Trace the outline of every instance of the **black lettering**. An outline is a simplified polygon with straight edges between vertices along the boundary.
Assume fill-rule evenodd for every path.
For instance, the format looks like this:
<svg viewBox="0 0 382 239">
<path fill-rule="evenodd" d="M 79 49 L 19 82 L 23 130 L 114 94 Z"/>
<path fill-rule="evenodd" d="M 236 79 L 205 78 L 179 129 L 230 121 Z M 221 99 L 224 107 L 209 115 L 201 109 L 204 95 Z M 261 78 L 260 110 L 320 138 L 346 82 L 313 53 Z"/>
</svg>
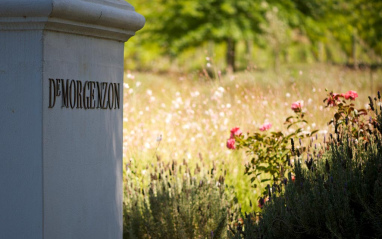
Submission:
<svg viewBox="0 0 382 239">
<path fill-rule="evenodd" d="M 114 83 L 114 89 L 115 105 L 114 109 L 119 109 L 120 107 L 120 83 Z"/>
<path fill-rule="evenodd" d="M 49 82 L 49 108 L 53 108 L 55 106 L 56 98 L 56 85 L 54 79 L 51 79 L 50 77 Z"/>
<path fill-rule="evenodd" d="M 72 109 L 76 106 L 77 96 L 76 82 L 73 80 L 71 80 L 69 88 L 69 96 L 70 106 Z"/>
<path fill-rule="evenodd" d="M 97 109 L 101 107 L 102 109 L 102 91 L 101 86 L 99 82 L 96 82 L 97 90 Z"/>
<path fill-rule="evenodd" d="M 84 109 L 87 109 L 86 100 L 86 86 L 88 83 L 88 82 L 87 80 L 84 84 L 83 91 L 83 96 L 82 94 L 83 99 L 82 97 Z"/>
<path fill-rule="evenodd" d="M 64 80 L 65 79 L 61 79 L 62 91 L 62 107 L 64 107 L 68 108 L 69 106 L 69 89 L 68 91 L 69 80 L 66 80 L 66 84 Z"/>
<path fill-rule="evenodd" d="M 81 95 L 82 97 L 82 82 L 79 80 L 77 80 L 77 108 L 82 108 L 82 100 L 80 99 L 82 99 Z"/>
<path fill-rule="evenodd" d="M 61 79 L 56 79 L 56 93 L 55 91 L 56 96 L 60 96 L 61 94 L 60 87 Z"/>
<path fill-rule="evenodd" d="M 89 94 L 89 96 L 86 96 L 86 105 L 87 109 L 91 109 L 90 102 L 90 90 L 91 82 L 87 81 L 87 87 Z"/>
<path fill-rule="evenodd" d="M 95 82 L 93 81 L 91 81 L 90 84 L 90 108 L 93 109 L 95 108 L 95 103 L 94 94 L 95 88 L 94 90 L 95 86 Z"/>
<path fill-rule="evenodd" d="M 114 102 L 113 101 L 113 96 L 114 92 L 113 85 L 112 83 L 109 83 L 108 92 L 108 105 L 109 109 L 112 109 L 113 107 Z"/>
<path fill-rule="evenodd" d="M 48 108 L 54 108 L 58 97 L 61 97 L 62 101 L 61 102 L 62 108 L 93 109 L 120 109 L 122 93 L 123 93 L 123 88 L 121 91 L 120 83 L 89 81 L 83 82 L 79 80 L 61 79 L 55 79 L 49 78 L 49 104 Z"/>
<path fill-rule="evenodd" d="M 102 107 L 103 105 L 102 109 L 107 109 L 106 99 L 107 97 L 107 82 L 102 82 L 102 88 L 106 89 L 104 91 L 103 98 L 103 102 Z"/>
</svg>

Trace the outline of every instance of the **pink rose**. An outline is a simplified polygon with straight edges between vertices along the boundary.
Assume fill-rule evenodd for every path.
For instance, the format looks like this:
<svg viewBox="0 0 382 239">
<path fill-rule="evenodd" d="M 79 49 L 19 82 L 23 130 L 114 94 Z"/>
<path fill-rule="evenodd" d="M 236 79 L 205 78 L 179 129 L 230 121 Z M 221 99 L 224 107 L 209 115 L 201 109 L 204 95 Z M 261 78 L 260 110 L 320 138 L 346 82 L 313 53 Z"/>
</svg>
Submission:
<svg viewBox="0 0 382 239">
<path fill-rule="evenodd" d="M 232 128 L 230 132 L 231 132 L 231 134 L 230 138 L 234 138 L 235 136 L 239 136 L 243 133 L 242 132 L 239 127 L 236 127 Z"/>
<path fill-rule="evenodd" d="M 235 149 L 236 148 L 235 145 L 235 139 L 233 138 L 231 138 L 227 140 L 227 148 L 230 149 Z"/>
<path fill-rule="evenodd" d="M 291 177 L 292 182 L 295 182 L 295 176 L 293 174 Z"/>
<path fill-rule="evenodd" d="M 265 131 L 270 129 L 272 125 L 271 123 L 265 123 L 259 128 L 261 132 L 262 131 Z"/>
<path fill-rule="evenodd" d="M 295 112 L 301 112 L 302 110 L 303 105 L 303 101 L 297 101 L 293 103 L 292 102 L 291 109 Z"/>
<path fill-rule="evenodd" d="M 344 94 L 342 95 L 346 98 L 344 99 L 356 100 L 354 99 L 358 97 L 358 96 L 357 92 L 353 91 L 349 91 Z"/>
</svg>

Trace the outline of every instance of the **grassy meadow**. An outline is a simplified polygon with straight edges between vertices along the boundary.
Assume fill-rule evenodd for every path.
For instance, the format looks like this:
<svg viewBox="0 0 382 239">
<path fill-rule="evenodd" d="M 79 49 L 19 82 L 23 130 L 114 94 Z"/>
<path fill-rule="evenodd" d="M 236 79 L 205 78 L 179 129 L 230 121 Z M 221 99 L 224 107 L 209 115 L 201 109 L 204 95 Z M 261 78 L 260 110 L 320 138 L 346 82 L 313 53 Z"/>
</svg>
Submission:
<svg viewBox="0 0 382 239">
<path fill-rule="evenodd" d="M 124 81 L 123 150 L 125 167 L 124 174 L 128 173 L 139 184 L 145 186 L 149 180 L 152 166 L 157 163 L 157 156 L 163 162 L 168 163 L 189 164 L 192 169 L 197 165 L 207 169 L 215 168 L 218 174 L 225 175 L 226 184 L 233 186 L 236 196 L 244 211 L 258 211 L 257 203 L 250 204 L 249 198 L 255 203 L 260 195 L 260 190 L 252 188 L 249 178 L 244 175 L 244 166 L 249 160 L 244 151 L 228 150 L 225 141 L 230 137 L 230 128 L 239 127 L 244 132 L 256 132 L 264 122 L 272 123 L 272 130 L 286 130 L 283 126 L 285 118 L 293 114 L 290 107 L 293 102 L 303 99 L 306 112 L 306 119 L 309 123 L 304 130 L 320 129 L 318 137 L 322 138 L 325 132 L 333 130 L 326 125 L 332 115 L 331 109 L 324 107 L 323 100 L 326 96 L 325 89 L 339 93 L 354 90 L 360 95 L 355 101 L 357 108 L 367 107 L 369 95 L 375 95 L 378 90 L 382 90 L 382 70 L 371 72 L 367 69 L 355 71 L 344 67 L 324 64 L 304 65 L 283 65 L 278 75 L 271 71 L 253 69 L 232 74 L 221 74 L 206 60 L 206 69 L 199 72 L 185 74 L 173 73 L 159 74 L 140 72 L 126 72 Z"/>
</svg>

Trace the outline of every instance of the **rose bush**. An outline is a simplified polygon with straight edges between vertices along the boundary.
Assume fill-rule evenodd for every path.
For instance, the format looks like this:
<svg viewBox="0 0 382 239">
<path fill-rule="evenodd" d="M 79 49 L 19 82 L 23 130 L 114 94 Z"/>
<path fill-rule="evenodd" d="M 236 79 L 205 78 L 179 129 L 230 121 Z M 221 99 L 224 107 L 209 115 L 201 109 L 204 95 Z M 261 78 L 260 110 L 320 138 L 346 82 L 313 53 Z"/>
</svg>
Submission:
<svg viewBox="0 0 382 239">
<path fill-rule="evenodd" d="M 227 141 L 227 148 L 232 149 L 244 149 L 251 160 L 246 166 L 245 174 L 249 176 L 253 187 L 260 187 L 263 192 L 263 197 L 258 197 L 263 201 L 268 193 L 266 189 L 266 184 L 277 184 L 286 178 L 286 173 L 291 171 L 290 157 L 296 155 L 301 158 L 306 148 L 302 147 L 296 149 L 290 145 L 290 140 L 296 137 L 303 138 L 312 136 L 317 130 L 308 133 L 302 129 L 307 123 L 304 118 L 303 101 L 297 101 L 292 104 L 291 109 L 294 111 L 295 115 L 287 118 L 285 122 L 287 130 L 294 128 L 290 133 L 285 133 L 281 131 L 269 131 L 273 125 L 269 122 L 264 123 L 259 129 L 262 133 L 256 132 L 252 134 L 243 135 L 239 127 L 232 128 L 230 137 Z"/>
<path fill-rule="evenodd" d="M 228 149 L 244 149 L 251 160 L 246 166 L 245 174 L 250 176 L 253 187 L 261 186 L 263 196 L 260 200 L 268 194 L 266 186 L 279 184 L 287 179 L 286 175 L 292 171 L 291 163 L 291 159 L 301 161 L 306 158 L 305 163 L 310 170 L 313 166 L 314 160 L 313 156 L 317 156 L 317 150 L 313 152 L 309 152 L 307 147 L 302 146 L 302 139 L 313 136 L 318 130 L 314 130 L 310 132 L 303 131 L 303 127 L 308 123 L 304 118 L 303 101 L 301 100 L 292 103 L 291 108 L 295 114 L 289 117 L 285 120 L 286 128 L 291 133 L 285 133 L 286 131 L 268 132 L 272 125 L 271 123 L 265 123 L 258 129 L 264 133 L 257 132 L 244 136 L 238 126 L 231 130 L 231 135 L 227 142 Z M 327 107 L 335 107 L 336 111 L 333 118 L 328 124 L 334 124 L 336 134 L 339 127 L 344 127 L 349 124 L 353 124 L 349 129 L 352 133 L 354 137 L 361 137 L 370 129 L 373 122 L 372 118 L 369 122 L 361 120 L 360 116 L 368 114 L 365 109 L 361 109 L 355 110 L 354 103 L 345 101 L 347 100 L 354 101 L 358 96 L 357 92 L 351 90 L 345 93 L 336 93 L 330 92 L 324 101 Z M 293 139 L 299 137 L 299 147 L 295 147 Z M 295 176 L 291 175 L 291 180 L 295 182 Z M 371 101 L 370 105 L 373 106 Z"/>
<path fill-rule="evenodd" d="M 366 134 L 370 133 L 372 128 L 376 123 L 376 118 L 371 117 L 367 118 L 364 116 L 368 115 L 368 111 L 362 108 L 358 109 L 355 108 L 355 104 L 350 101 L 355 100 L 358 96 L 357 92 L 353 91 L 349 91 L 343 94 L 338 94 L 331 92 L 329 93 L 327 98 L 324 99 L 324 103 L 326 103 L 326 107 L 334 107 L 335 109 L 334 117 L 327 123 L 332 126 L 333 124 L 335 131 L 333 132 L 337 134 L 340 130 L 346 130 L 354 139 L 365 138 Z M 372 111 L 374 107 L 373 99 L 369 98 L 370 101 L 369 106 Z M 378 100 L 375 97 L 374 101 Z M 351 100 L 348 102 L 345 100 Z"/>
<path fill-rule="evenodd" d="M 352 90 L 344 94 L 337 94 L 330 92 L 325 100 L 326 106 L 334 108 L 334 118 L 328 123 L 337 125 L 335 131 L 323 144 L 324 151 L 314 155 L 316 160 L 306 161 L 306 167 L 299 160 L 295 160 L 295 166 L 292 171 L 294 175 L 288 173 L 288 179 L 279 184 L 267 188 L 269 193 L 266 197 L 260 198 L 258 206 L 263 209 L 260 213 L 247 214 L 240 227 L 235 230 L 230 227 L 231 238 L 252 238 L 330 238 L 334 236 L 340 238 L 380 238 L 382 234 L 382 143 L 382 105 L 380 93 L 378 91 L 378 99 L 369 97 L 369 109 L 355 109 L 351 101 L 357 98 L 358 94 Z"/>
</svg>

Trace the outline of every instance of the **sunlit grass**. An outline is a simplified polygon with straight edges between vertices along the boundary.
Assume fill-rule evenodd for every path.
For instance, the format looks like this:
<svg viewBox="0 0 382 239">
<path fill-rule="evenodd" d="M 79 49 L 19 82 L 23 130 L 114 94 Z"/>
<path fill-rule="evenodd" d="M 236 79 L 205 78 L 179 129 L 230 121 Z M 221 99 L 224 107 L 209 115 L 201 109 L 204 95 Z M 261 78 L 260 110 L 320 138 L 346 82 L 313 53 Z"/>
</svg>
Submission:
<svg viewBox="0 0 382 239">
<path fill-rule="evenodd" d="M 226 141 L 229 137 L 229 130 L 233 127 L 240 127 L 243 132 L 255 132 L 265 122 L 272 122 L 272 130 L 285 130 L 283 123 L 286 117 L 293 114 L 290 108 L 291 103 L 298 100 L 303 100 L 306 111 L 306 118 L 309 123 L 304 130 L 330 130 L 326 124 L 331 119 L 331 110 L 324 107 L 323 100 L 326 94 L 325 88 L 341 93 L 351 90 L 358 91 L 359 97 L 355 102 L 357 107 L 365 107 L 368 102 L 367 95 L 375 95 L 376 91 L 382 89 L 382 75 L 380 71 L 374 73 L 371 80 L 370 71 L 354 71 L 337 66 L 321 65 L 296 65 L 284 67 L 278 76 L 271 71 L 259 71 L 253 70 L 230 75 L 218 75 L 212 78 L 202 73 L 197 73 L 185 75 L 156 75 L 148 73 L 127 72 L 125 76 L 124 95 L 124 161 L 126 165 L 132 163 L 138 168 L 134 173 L 137 178 L 145 183 L 150 173 L 150 165 L 156 162 L 156 154 L 165 162 L 176 161 L 180 162 L 184 161 L 191 165 L 199 164 L 208 167 L 216 166 L 222 174 L 226 170 L 226 183 L 235 187 L 239 200 L 244 210 L 249 210 L 249 199 L 256 201 L 260 193 L 251 188 L 249 179 L 243 175 L 245 163 L 250 159 L 243 153 L 226 149 Z M 258 204 L 254 202 L 252 209 Z"/>
</svg>

